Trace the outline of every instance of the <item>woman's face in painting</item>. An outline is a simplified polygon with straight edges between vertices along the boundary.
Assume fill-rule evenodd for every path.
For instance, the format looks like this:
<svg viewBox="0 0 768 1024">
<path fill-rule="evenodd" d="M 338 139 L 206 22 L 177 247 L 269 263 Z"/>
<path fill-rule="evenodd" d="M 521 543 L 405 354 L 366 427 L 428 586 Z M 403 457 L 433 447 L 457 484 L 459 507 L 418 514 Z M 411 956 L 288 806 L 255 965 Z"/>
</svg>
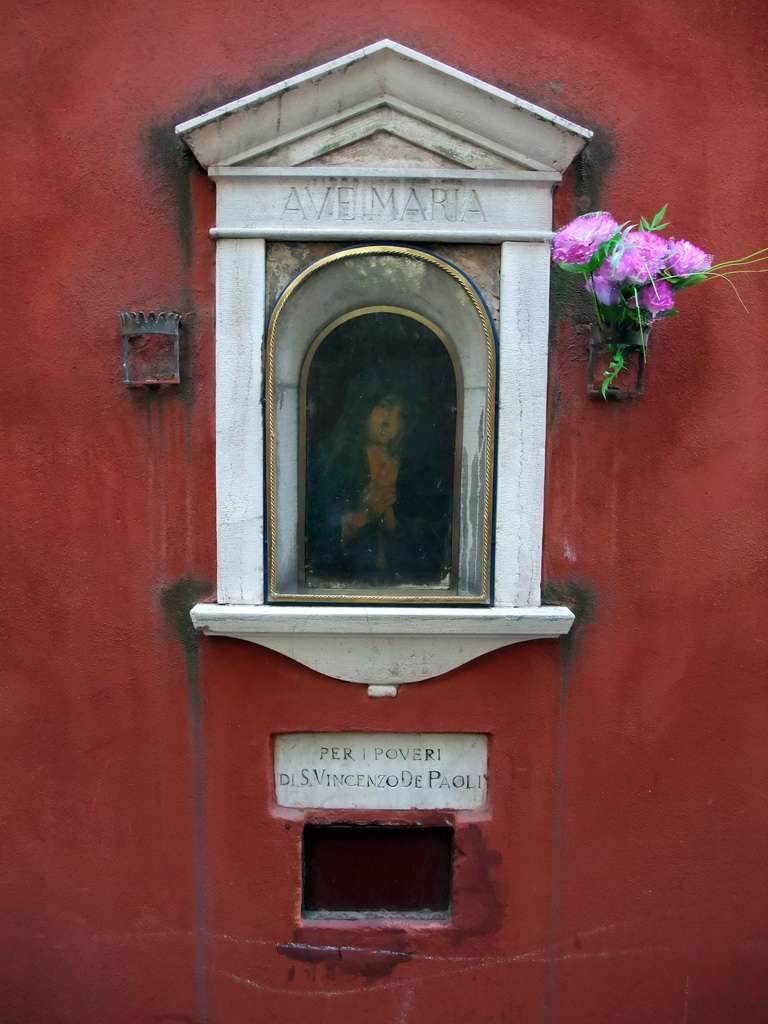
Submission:
<svg viewBox="0 0 768 1024">
<path fill-rule="evenodd" d="M 369 414 L 365 422 L 366 439 L 368 443 L 384 445 L 392 445 L 398 443 L 404 432 L 407 420 L 407 410 L 403 402 L 397 395 L 387 394 L 378 401 Z"/>
</svg>

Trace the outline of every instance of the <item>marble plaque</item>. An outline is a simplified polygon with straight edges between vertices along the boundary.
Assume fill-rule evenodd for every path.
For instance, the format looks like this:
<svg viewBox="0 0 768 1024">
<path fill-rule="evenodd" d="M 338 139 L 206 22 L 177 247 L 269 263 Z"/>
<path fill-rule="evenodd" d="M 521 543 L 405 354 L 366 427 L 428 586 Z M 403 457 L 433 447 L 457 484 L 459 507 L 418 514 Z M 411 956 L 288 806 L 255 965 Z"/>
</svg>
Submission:
<svg viewBox="0 0 768 1024">
<path fill-rule="evenodd" d="M 374 809 L 471 809 L 484 806 L 487 796 L 487 736 L 479 734 L 300 733 L 275 736 L 275 798 L 279 805 L 296 808 Z"/>
</svg>

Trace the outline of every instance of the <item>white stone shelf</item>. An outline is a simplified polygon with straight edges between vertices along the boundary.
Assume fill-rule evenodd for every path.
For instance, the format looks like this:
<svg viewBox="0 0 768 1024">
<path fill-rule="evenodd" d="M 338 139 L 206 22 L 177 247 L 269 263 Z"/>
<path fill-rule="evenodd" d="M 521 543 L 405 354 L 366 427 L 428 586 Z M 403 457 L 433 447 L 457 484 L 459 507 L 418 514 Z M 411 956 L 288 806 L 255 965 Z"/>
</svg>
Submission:
<svg viewBox="0 0 768 1024">
<path fill-rule="evenodd" d="M 373 687 L 390 687 L 434 678 L 493 650 L 522 641 L 559 637 L 569 632 L 575 617 L 569 608 L 560 606 L 457 608 L 423 608 L 419 607 L 232 605 L 198 604 L 190 610 L 194 626 L 205 634 L 242 639 L 265 646 L 330 677 Z"/>
</svg>

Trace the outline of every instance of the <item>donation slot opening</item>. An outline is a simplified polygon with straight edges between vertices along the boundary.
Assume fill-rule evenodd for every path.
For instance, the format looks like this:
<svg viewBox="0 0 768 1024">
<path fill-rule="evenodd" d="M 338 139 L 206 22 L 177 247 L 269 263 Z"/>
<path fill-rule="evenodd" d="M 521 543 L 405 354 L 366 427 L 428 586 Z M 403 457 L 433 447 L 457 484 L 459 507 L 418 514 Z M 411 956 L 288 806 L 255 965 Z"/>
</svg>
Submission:
<svg viewBox="0 0 768 1024">
<path fill-rule="evenodd" d="M 379 913 L 437 918 L 446 918 L 450 912 L 453 845 L 453 827 L 442 826 L 306 825 L 303 834 L 303 912 L 305 916 L 338 916 Z"/>
</svg>

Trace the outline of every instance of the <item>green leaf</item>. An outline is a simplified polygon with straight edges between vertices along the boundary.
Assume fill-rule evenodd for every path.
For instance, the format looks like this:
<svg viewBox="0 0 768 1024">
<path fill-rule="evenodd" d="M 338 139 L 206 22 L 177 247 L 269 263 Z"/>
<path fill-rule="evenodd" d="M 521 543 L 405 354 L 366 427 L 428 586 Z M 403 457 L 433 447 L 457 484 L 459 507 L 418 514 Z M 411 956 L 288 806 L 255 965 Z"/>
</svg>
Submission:
<svg viewBox="0 0 768 1024">
<path fill-rule="evenodd" d="M 614 357 L 609 365 L 609 369 L 604 372 L 604 379 L 601 386 L 602 397 L 607 398 L 607 391 L 609 387 L 624 367 L 625 363 L 624 355 L 626 348 L 620 345 L 616 347 L 610 346 Z"/>
<path fill-rule="evenodd" d="M 599 245 L 590 261 L 585 265 L 585 270 L 590 273 L 596 270 L 604 263 L 610 252 L 614 244 L 611 239 Z"/>
<path fill-rule="evenodd" d="M 684 278 L 676 278 L 674 285 L 675 289 L 680 289 L 690 287 L 697 284 L 702 283 L 708 279 L 708 274 L 694 274 Z"/>
<path fill-rule="evenodd" d="M 708 278 L 709 275 L 706 273 L 698 273 L 690 276 L 686 279 L 689 285 L 699 284 L 705 282 Z"/>
<path fill-rule="evenodd" d="M 563 263 L 557 263 L 556 265 L 562 270 L 568 273 L 579 274 L 585 274 L 588 265 Z"/>
<path fill-rule="evenodd" d="M 605 323 L 609 325 L 616 325 L 621 321 L 622 315 L 622 311 L 620 306 L 602 306 L 601 304 L 600 309 L 601 315 Z"/>
<path fill-rule="evenodd" d="M 659 212 L 655 215 L 651 224 L 651 230 L 660 230 L 661 227 L 667 225 L 661 225 L 661 221 L 662 221 L 667 209 L 668 205 L 669 204 L 665 204 Z"/>
<path fill-rule="evenodd" d="M 650 230 L 650 225 L 644 218 L 640 218 L 640 226 L 641 230 L 646 231 Z"/>
</svg>

